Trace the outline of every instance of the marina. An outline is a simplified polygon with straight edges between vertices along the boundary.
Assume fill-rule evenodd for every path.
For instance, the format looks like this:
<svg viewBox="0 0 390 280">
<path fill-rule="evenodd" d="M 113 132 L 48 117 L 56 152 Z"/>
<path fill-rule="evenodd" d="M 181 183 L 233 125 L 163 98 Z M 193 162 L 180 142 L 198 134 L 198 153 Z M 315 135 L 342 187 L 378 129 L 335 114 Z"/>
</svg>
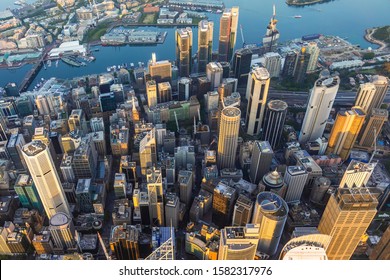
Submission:
<svg viewBox="0 0 390 280">
<path fill-rule="evenodd" d="M 141 45 L 148 44 L 146 45 L 155 44 L 162 44 L 164 43 L 168 33 L 164 32 L 153 31 L 143 30 L 127 29 L 127 28 L 120 27 L 111 30 L 110 32 L 104 35 L 100 38 L 103 46 L 112 45 Z"/>
</svg>

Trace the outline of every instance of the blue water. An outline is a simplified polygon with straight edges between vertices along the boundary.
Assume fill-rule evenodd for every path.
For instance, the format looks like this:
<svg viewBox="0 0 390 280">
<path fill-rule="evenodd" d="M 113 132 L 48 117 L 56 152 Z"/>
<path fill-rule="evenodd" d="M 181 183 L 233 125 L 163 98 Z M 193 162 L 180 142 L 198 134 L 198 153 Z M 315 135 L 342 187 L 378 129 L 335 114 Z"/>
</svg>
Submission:
<svg viewBox="0 0 390 280">
<path fill-rule="evenodd" d="M 15 9 L 16 8 L 21 6 L 14 5 L 14 2 L 17 0 L 0 0 L 0 10 L 3 10 L 8 8 L 13 9 Z M 25 0 L 25 2 L 30 4 L 36 2 L 33 0 Z"/>
<path fill-rule="evenodd" d="M 390 24 L 388 13 L 390 9 L 390 0 L 337 0 L 325 3 L 302 7 L 294 7 L 286 5 L 284 0 L 263 0 L 259 1 L 247 0 L 225 0 L 226 8 L 236 5 L 240 6 L 240 12 L 239 23 L 243 28 L 246 43 L 259 43 L 265 32 L 266 27 L 272 14 L 272 5 L 276 4 L 278 24 L 277 26 L 280 32 L 280 40 L 284 41 L 300 37 L 304 35 L 316 33 L 331 35 L 337 35 L 363 47 L 377 47 L 365 41 L 363 37 L 365 29 L 369 27 L 381 26 Z M 100 73 L 106 71 L 107 66 L 129 63 L 146 62 L 150 59 L 152 52 L 156 52 L 158 60 L 175 58 L 174 28 L 161 28 L 160 31 L 167 31 L 168 35 L 164 44 L 155 46 L 99 47 L 100 51 L 93 53 L 97 60 L 85 67 L 75 68 L 60 62 L 56 68 L 54 64 L 46 70 L 42 69 L 33 83 L 32 87 L 42 78 L 56 77 L 61 78 L 69 78 L 87 74 Z M 9 71 L 0 69 L 0 86 L 10 81 L 19 83 L 31 66 L 26 66 L 20 69 Z M 217 42 L 219 31 L 219 14 L 210 14 L 209 19 L 215 21 L 214 38 L 214 49 L 218 48 Z M 241 32 L 238 33 L 236 47 L 242 46 Z M 196 52 L 197 38 L 197 29 L 194 29 L 194 52 Z M 13 3 L 13 1 L 5 0 L 0 0 L 0 9 L 7 2 Z M 295 19 L 293 15 L 302 15 L 301 19 Z M 151 27 L 147 29 L 157 29 Z"/>
</svg>

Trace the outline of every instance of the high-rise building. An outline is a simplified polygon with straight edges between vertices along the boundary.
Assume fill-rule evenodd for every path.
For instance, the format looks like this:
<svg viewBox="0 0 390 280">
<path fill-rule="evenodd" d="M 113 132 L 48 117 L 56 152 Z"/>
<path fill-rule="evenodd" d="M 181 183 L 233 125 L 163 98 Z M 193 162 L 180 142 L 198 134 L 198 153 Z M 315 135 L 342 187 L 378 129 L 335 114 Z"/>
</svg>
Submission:
<svg viewBox="0 0 390 280">
<path fill-rule="evenodd" d="M 169 82 L 162 82 L 158 84 L 158 103 L 163 103 L 168 102 L 172 100 L 172 90 L 171 86 Z"/>
<path fill-rule="evenodd" d="M 123 173 L 115 173 L 113 188 L 114 188 L 115 198 L 117 199 L 121 199 L 126 198 L 126 192 L 127 186 L 126 175 Z"/>
<path fill-rule="evenodd" d="M 247 134 L 254 136 L 255 135 L 260 135 L 268 95 L 268 91 L 270 82 L 270 76 L 266 68 L 256 67 L 252 71 L 248 78 L 248 82 L 246 92 L 246 97 L 248 101 L 247 113 L 246 116 Z"/>
<path fill-rule="evenodd" d="M 88 131 L 87 124 L 86 122 L 85 115 L 82 109 L 74 109 L 69 117 L 68 121 L 69 131 L 78 130 L 82 132 L 84 136 Z"/>
<path fill-rule="evenodd" d="M 69 206 L 62 188 L 61 183 L 48 147 L 41 141 L 35 140 L 23 146 L 23 155 L 38 192 L 40 198 L 47 215 L 50 219 L 52 217 L 57 213 L 62 212 L 71 217 Z"/>
<path fill-rule="evenodd" d="M 264 140 L 269 142 L 273 149 L 279 147 L 285 121 L 287 113 L 287 109 L 288 107 L 287 103 L 281 100 L 273 100 L 268 102 L 266 110 L 265 117 L 263 124 L 263 130 Z"/>
<path fill-rule="evenodd" d="M 339 111 L 334 124 L 330 135 L 328 144 L 327 153 L 331 153 L 339 155 L 344 161 L 349 157 L 350 151 L 354 145 L 358 135 L 363 125 L 366 115 L 362 108 L 354 106 L 351 110 L 347 111 Z"/>
<path fill-rule="evenodd" d="M 218 62 L 211 62 L 207 64 L 206 69 L 206 73 L 207 77 L 211 84 L 211 88 L 210 88 L 212 91 L 217 90 L 219 86 L 222 82 L 223 78 L 223 69 L 220 63 Z"/>
<path fill-rule="evenodd" d="M 95 178 L 97 170 L 97 166 L 98 156 L 94 145 L 91 138 L 87 136 L 83 138 L 79 147 L 75 151 L 73 155 L 72 166 L 75 177 L 77 179 Z"/>
<path fill-rule="evenodd" d="M 272 256 L 276 253 L 283 231 L 285 223 L 286 222 L 289 209 L 287 204 L 281 197 L 274 193 L 268 192 L 262 192 L 258 194 L 256 201 L 252 220 L 252 224 L 259 224 L 260 228 L 258 250 L 262 253 Z"/>
<path fill-rule="evenodd" d="M 176 56 L 177 64 L 179 71 L 179 77 L 187 77 L 191 74 L 192 64 L 192 37 L 193 39 L 192 29 L 189 27 L 176 30 Z"/>
<path fill-rule="evenodd" d="M 235 165 L 236 153 L 238 142 L 238 137 L 240 124 L 241 110 L 235 107 L 228 107 L 222 110 L 220 120 L 219 134 L 218 145 L 218 156 L 217 163 L 219 170 L 226 168 L 233 168 Z"/>
<path fill-rule="evenodd" d="M 214 189 L 213 196 L 212 219 L 213 223 L 222 228 L 227 225 L 231 224 L 231 220 L 233 212 L 234 204 L 237 194 L 237 190 L 231 187 L 220 181 Z"/>
<path fill-rule="evenodd" d="M 140 143 L 139 152 L 140 160 L 141 172 L 144 176 L 145 175 L 148 168 L 152 167 L 153 165 L 157 163 L 157 152 L 155 134 L 155 129 L 154 129 L 150 131 L 149 131 L 141 141 Z"/>
<path fill-rule="evenodd" d="M 375 75 L 372 79 L 372 83 L 375 85 L 376 89 L 376 93 L 374 98 L 373 99 L 372 104 L 372 108 L 380 108 L 383 103 L 385 97 L 388 91 L 389 85 L 389 78 L 388 78 L 384 76 Z"/>
<path fill-rule="evenodd" d="M 219 53 L 219 61 L 224 61 L 228 62 L 231 60 L 236 41 L 237 33 L 238 29 L 239 7 L 234 7 L 230 9 L 225 9 L 221 17 L 220 21 L 219 44 L 218 55 Z"/>
<path fill-rule="evenodd" d="M 264 54 L 264 65 L 265 67 L 268 71 L 270 75 L 270 78 L 279 77 L 281 69 L 281 56 L 277 53 L 273 52 L 269 52 Z"/>
<path fill-rule="evenodd" d="M 115 111 L 117 107 L 117 104 L 115 100 L 115 96 L 114 93 L 110 92 L 106 93 L 103 93 L 99 95 L 100 107 L 102 112 L 108 112 Z"/>
<path fill-rule="evenodd" d="M 198 60 L 198 73 L 202 73 L 206 72 L 206 68 L 207 64 L 211 61 L 212 51 L 213 37 L 213 33 L 214 23 L 210 21 L 204 20 L 203 20 L 199 22 L 198 27 L 198 56 L 197 54 Z"/>
<path fill-rule="evenodd" d="M 179 184 L 180 201 L 185 204 L 188 209 L 191 205 L 192 194 L 193 184 L 193 175 L 192 171 L 180 170 L 179 172 L 177 181 Z"/>
<path fill-rule="evenodd" d="M 110 248 L 113 253 L 113 256 L 118 260 L 135 260 L 139 259 L 140 255 L 139 246 L 139 242 L 140 234 L 138 229 L 131 225 L 124 224 L 116 226 L 111 229 L 110 242 Z"/>
<path fill-rule="evenodd" d="M 24 174 L 20 174 L 17 178 L 14 187 L 15 192 L 16 192 L 23 207 L 25 207 L 29 209 L 35 209 L 39 211 L 41 214 L 43 211 L 43 207 L 41 202 L 35 185 L 30 175 Z"/>
<path fill-rule="evenodd" d="M 0 227 L 0 254 L 3 255 L 13 255 L 13 254 L 8 246 L 7 241 L 7 237 L 9 233 L 10 233 L 8 229 L 4 227 Z"/>
<path fill-rule="evenodd" d="M 148 105 L 149 107 L 153 107 L 157 105 L 158 101 L 157 96 L 157 86 L 156 81 L 152 80 L 146 83 L 146 89 Z"/>
<path fill-rule="evenodd" d="M 308 177 L 308 174 L 306 170 L 303 166 L 288 166 L 284 177 L 284 180 L 287 185 L 287 193 L 286 191 L 285 201 L 288 203 L 299 202 L 305 185 Z"/>
<path fill-rule="evenodd" d="M 168 193 L 165 197 L 166 202 L 165 207 L 165 217 L 166 225 L 171 226 L 176 229 L 179 225 L 179 218 L 180 202 L 178 197 L 173 193 Z"/>
<path fill-rule="evenodd" d="M 299 84 L 304 82 L 306 78 L 306 75 L 308 67 L 310 60 L 311 55 L 307 52 L 306 47 L 302 47 L 300 53 L 298 54 L 295 68 L 294 73 L 294 82 Z"/>
<path fill-rule="evenodd" d="M 373 108 L 368 118 L 368 121 L 365 125 L 364 123 L 364 127 L 361 131 L 361 135 L 359 143 L 359 147 L 360 146 L 367 148 L 371 148 L 374 144 L 376 138 L 379 134 L 381 131 L 383 125 L 387 120 L 388 122 L 388 110 L 384 109 Z"/>
<path fill-rule="evenodd" d="M 378 243 L 374 246 L 372 251 L 368 258 L 371 260 L 390 260 L 390 225 L 389 225 L 383 234 L 381 238 Z"/>
<path fill-rule="evenodd" d="M 71 217 L 65 213 L 59 212 L 50 218 L 49 228 L 54 244 L 54 249 L 60 251 L 77 251 L 77 247 L 75 237 L 75 229 Z"/>
<path fill-rule="evenodd" d="M 178 100 L 181 101 L 188 101 L 191 95 L 192 87 L 192 81 L 191 79 L 186 77 L 183 77 L 178 80 Z"/>
<path fill-rule="evenodd" d="M 318 227 L 320 233 L 332 236 L 332 239 L 329 246 L 326 251 L 327 255 L 330 260 L 349 260 L 354 252 L 367 228 L 371 223 L 377 212 L 376 208 L 378 204 L 378 201 L 374 194 L 367 188 L 340 188 L 336 194 L 331 196 L 328 202 Z"/>
<path fill-rule="evenodd" d="M 332 108 L 339 86 L 340 82 L 340 78 L 336 76 L 328 78 L 322 77 L 317 80 L 315 84 L 310 93 L 309 101 L 308 102 L 305 116 L 303 121 L 301 130 L 299 136 L 299 141 L 301 144 L 310 141 L 314 141 L 322 136 L 325 129 L 328 118 Z"/>
<path fill-rule="evenodd" d="M 163 183 L 162 172 L 161 174 L 161 169 L 152 168 L 147 170 L 146 177 L 148 194 L 149 200 L 149 208 L 150 220 L 152 225 L 161 226 L 165 225 L 164 208 Z"/>
<path fill-rule="evenodd" d="M 38 234 L 34 234 L 33 241 L 32 239 L 32 244 L 37 254 L 52 254 L 53 252 L 53 248 L 54 246 L 51 238 L 51 234 L 50 231 L 44 230 L 44 231 Z"/>
<path fill-rule="evenodd" d="M 12 134 L 9 139 L 6 147 L 8 154 L 14 165 L 17 170 L 24 170 L 26 169 L 25 164 L 25 162 L 22 155 L 22 147 L 26 144 L 24 139 L 23 134 Z"/>
<path fill-rule="evenodd" d="M 263 38 L 263 44 L 264 52 L 271 52 L 276 50 L 277 45 L 280 34 L 276 27 L 277 22 L 278 22 L 276 18 L 276 13 L 275 4 L 273 7 L 273 16 L 268 24 L 265 36 Z"/>
<path fill-rule="evenodd" d="M 248 224 L 245 226 L 240 226 L 226 227 L 221 230 L 221 234 L 219 247 L 218 258 L 220 260 L 254 260 L 259 240 L 258 239 L 260 229 L 258 225 Z"/>
<path fill-rule="evenodd" d="M 132 162 L 131 160 L 131 156 L 126 155 L 121 157 L 120 165 L 119 169 L 119 173 L 124 173 L 126 177 L 126 181 L 133 184 L 134 187 L 135 183 L 135 182 L 139 181 L 137 179 L 136 162 Z"/>
<path fill-rule="evenodd" d="M 168 60 L 160 61 L 156 61 L 156 56 L 153 52 L 152 56 L 152 60 L 149 63 L 149 72 L 151 79 L 156 81 L 157 83 L 164 82 L 171 82 L 172 78 L 172 65 Z"/>
<path fill-rule="evenodd" d="M 286 54 L 282 71 L 282 74 L 281 74 L 284 79 L 293 77 L 294 76 L 295 68 L 296 68 L 298 52 L 296 50 L 292 50 Z"/>
<path fill-rule="evenodd" d="M 376 163 L 366 163 L 360 162 L 356 160 L 351 160 L 351 161 L 346 170 L 341 180 L 340 184 L 340 188 L 361 188 L 366 186 L 370 177 L 376 166 Z"/>
<path fill-rule="evenodd" d="M 307 70 L 308 73 L 313 72 L 317 69 L 318 58 L 320 53 L 320 50 L 316 42 L 309 42 L 306 48 L 307 53 L 310 54 L 310 58 L 308 63 Z"/>
<path fill-rule="evenodd" d="M 242 194 L 240 194 L 234 206 L 234 209 L 232 221 L 232 226 L 244 226 L 250 223 L 252 215 L 253 207 L 253 201 L 246 196 Z"/>
<path fill-rule="evenodd" d="M 367 115 L 371 114 L 373 108 L 377 108 L 373 106 L 373 102 L 375 98 L 376 92 L 376 88 L 374 84 L 370 83 L 363 83 L 365 84 L 360 84 L 357 94 L 356 93 L 355 106 L 361 107 L 367 114 Z"/>
<path fill-rule="evenodd" d="M 250 73 L 250 69 L 252 57 L 252 53 L 251 49 L 247 48 L 243 48 L 236 51 L 234 55 L 233 65 L 233 69 L 234 77 L 239 80 L 238 81 L 238 85 L 242 85 L 248 82 L 248 74 Z"/>
<path fill-rule="evenodd" d="M 69 183 L 76 182 L 76 178 L 73 169 L 72 162 L 73 158 L 71 155 L 65 154 L 64 153 L 63 158 L 60 167 L 60 169 L 63 181 Z"/>
<path fill-rule="evenodd" d="M 264 141 L 255 141 L 253 146 L 251 162 L 250 169 L 250 173 L 249 175 L 252 183 L 257 184 L 261 181 L 264 175 L 269 172 L 270 167 L 272 162 L 272 159 L 274 154 L 272 148 L 269 143 L 270 142 Z"/>
<path fill-rule="evenodd" d="M 75 192 L 77 199 L 77 203 L 79 207 L 80 212 L 83 213 L 92 213 L 94 209 L 93 206 L 92 198 L 91 185 L 91 179 L 89 178 L 87 179 L 80 179 L 78 180 Z"/>
</svg>

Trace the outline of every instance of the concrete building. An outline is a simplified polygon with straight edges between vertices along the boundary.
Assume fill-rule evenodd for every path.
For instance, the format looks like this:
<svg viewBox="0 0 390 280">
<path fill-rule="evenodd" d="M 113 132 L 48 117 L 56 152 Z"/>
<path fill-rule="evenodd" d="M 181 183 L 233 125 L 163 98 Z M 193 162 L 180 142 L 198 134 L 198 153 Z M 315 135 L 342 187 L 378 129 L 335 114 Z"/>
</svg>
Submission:
<svg viewBox="0 0 390 280">
<path fill-rule="evenodd" d="M 389 78 L 382 76 L 376 75 L 373 77 L 371 82 L 375 85 L 376 89 L 376 93 L 374 98 L 372 101 L 372 108 L 380 108 L 383 103 L 385 97 L 388 91 L 389 85 Z"/>
<path fill-rule="evenodd" d="M 352 160 L 345 171 L 340 183 L 340 188 L 361 188 L 366 187 L 367 184 L 376 166 L 376 163 L 366 163 L 360 162 L 356 160 Z"/>
<path fill-rule="evenodd" d="M 250 172 L 249 176 L 252 183 L 257 184 L 261 181 L 264 175 L 269 172 L 270 166 L 271 166 L 272 160 L 274 154 L 272 148 L 269 143 L 270 142 L 264 141 L 255 141 L 253 147 L 250 168 Z"/>
<path fill-rule="evenodd" d="M 198 73 L 202 73 L 206 72 L 206 68 L 207 64 L 211 61 L 213 41 L 213 33 L 214 23 L 211 21 L 203 20 L 199 22 L 198 27 L 198 52 L 197 56 L 198 60 Z"/>
<path fill-rule="evenodd" d="M 153 52 L 152 56 L 152 60 L 149 63 L 149 73 L 150 75 L 152 80 L 154 80 L 158 83 L 163 82 L 171 82 L 172 78 L 172 64 L 168 61 L 167 60 L 161 61 L 156 61 L 156 56 Z"/>
<path fill-rule="evenodd" d="M 242 85 L 246 83 L 248 80 L 248 74 L 250 73 L 250 69 L 252 57 L 252 53 L 251 49 L 247 48 L 243 48 L 236 51 L 234 55 L 233 64 L 233 69 L 234 77 L 238 80 L 238 84 Z"/>
<path fill-rule="evenodd" d="M 158 102 L 157 99 L 157 86 L 156 81 L 152 80 L 146 83 L 146 90 L 148 106 L 151 107 L 152 107 L 156 106 Z"/>
<path fill-rule="evenodd" d="M 72 164 L 73 171 L 75 176 L 76 180 L 80 179 L 95 178 L 97 170 L 97 166 L 98 156 L 94 145 L 90 137 L 84 137 L 79 147 L 75 151 L 73 155 Z"/>
<path fill-rule="evenodd" d="M 161 169 L 151 168 L 153 169 L 147 169 L 146 177 L 148 194 L 149 202 L 149 212 L 150 220 L 152 225 L 161 226 L 165 225 L 164 206 L 163 183 L 162 172 L 161 174 Z"/>
<path fill-rule="evenodd" d="M 157 163 L 157 151 L 155 135 L 155 129 L 151 130 L 153 131 L 147 132 L 147 133 L 145 137 L 141 140 L 140 145 L 139 152 L 140 160 L 141 172 L 145 177 L 147 169 L 151 167 Z"/>
<path fill-rule="evenodd" d="M 135 226 L 124 224 L 122 225 L 115 226 L 111 229 L 110 242 L 110 248 L 113 254 L 113 257 L 118 260 L 135 260 L 139 259 L 140 255 L 139 246 L 140 233 L 135 227 Z"/>
<path fill-rule="evenodd" d="M 166 202 L 165 207 L 165 217 L 166 225 L 172 226 L 173 228 L 177 229 L 179 225 L 179 215 L 180 205 L 179 198 L 173 193 L 168 193 L 165 197 Z"/>
<path fill-rule="evenodd" d="M 376 88 L 374 84 L 370 83 L 363 83 L 365 84 L 360 84 L 357 94 L 356 93 L 355 106 L 361 107 L 369 116 L 371 113 L 373 108 L 380 108 L 378 107 L 373 107 L 373 102 L 375 98 L 376 92 Z"/>
<path fill-rule="evenodd" d="M 192 197 L 193 182 L 194 180 L 192 171 L 179 170 L 178 177 L 177 181 L 179 185 L 180 201 L 181 202 L 185 204 L 187 208 L 190 208 Z"/>
<path fill-rule="evenodd" d="M 211 84 L 210 90 L 213 91 L 217 90 L 219 86 L 222 82 L 223 78 L 223 70 L 222 65 L 218 62 L 211 62 L 207 64 L 206 69 L 206 75 Z"/>
<path fill-rule="evenodd" d="M 176 30 L 176 63 L 178 67 L 179 71 L 179 77 L 187 77 L 191 74 L 192 66 L 192 40 L 193 36 L 191 27 L 179 29 Z"/>
<path fill-rule="evenodd" d="M 263 125 L 263 136 L 264 140 L 269 142 L 272 148 L 275 149 L 280 146 L 280 142 L 282 135 L 288 107 L 287 103 L 281 100 L 273 100 L 268 102 L 266 110 L 265 117 Z"/>
<path fill-rule="evenodd" d="M 307 68 L 307 73 L 309 73 L 313 72 L 317 69 L 317 65 L 320 52 L 320 48 L 318 47 L 316 42 L 309 42 L 306 48 L 307 53 L 310 54 L 310 57 Z"/>
<path fill-rule="evenodd" d="M 54 245 L 54 250 L 60 252 L 77 251 L 77 247 L 75 237 L 75 229 L 72 220 L 70 216 L 62 212 L 58 212 L 50 218 L 49 228 L 50 230 Z"/>
<path fill-rule="evenodd" d="M 240 194 L 234 206 L 234 209 L 232 221 L 232 226 L 244 226 L 250 223 L 252 217 L 253 205 L 253 201 L 246 196 L 241 194 Z"/>
<path fill-rule="evenodd" d="M 232 213 L 233 215 L 234 204 L 237 194 L 236 190 L 230 187 L 222 182 L 221 182 L 214 188 L 213 197 L 213 201 L 212 220 L 216 225 L 222 228 L 231 223 Z"/>
<path fill-rule="evenodd" d="M 104 122 L 103 118 L 101 117 L 94 117 L 90 119 L 90 125 L 92 132 L 103 131 L 103 132 L 105 131 Z"/>
<path fill-rule="evenodd" d="M 367 114 L 368 118 L 368 122 L 365 124 L 361 131 L 361 134 L 359 142 L 359 146 L 365 147 L 366 148 L 370 148 L 374 145 L 376 137 L 380 134 L 382 128 L 385 122 L 388 121 L 388 111 L 384 109 L 373 108 L 371 114 L 369 115 Z"/>
<path fill-rule="evenodd" d="M 78 130 L 84 135 L 88 132 L 87 124 L 86 122 L 85 115 L 82 109 L 74 109 L 69 117 L 68 121 L 69 131 Z"/>
<path fill-rule="evenodd" d="M 233 55 L 233 51 L 235 46 L 238 29 L 239 7 L 234 7 L 230 9 L 225 9 L 221 17 L 220 21 L 219 44 L 218 52 L 219 56 L 219 61 L 224 61 L 229 62 Z"/>
<path fill-rule="evenodd" d="M 38 210 L 41 214 L 43 211 L 43 206 L 38 193 L 35 185 L 30 175 L 24 174 L 20 174 L 17 178 L 14 187 L 14 189 L 19 198 L 19 200 L 23 207 L 25 207 L 31 210 L 31 209 L 35 209 Z"/>
<path fill-rule="evenodd" d="M 308 174 L 306 170 L 303 166 L 288 166 L 284 177 L 284 180 L 287 185 L 287 190 L 285 198 L 286 203 L 290 203 L 299 202 L 303 192 L 303 190 L 307 180 Z"/>
<path fill-rule="evenodd" d="M 270 77 L 271 78 L 275 78 L 279 77 L 281 69 L 281 56 L 277 53 L 273 52 L 269 52 L 264 54 L 264 67 L 268 70 Z"/>
<path fill-rule="evenodd" d="M 171 101 L 172 101 L 172 90 L 171 86 L 169 82 L 160 82 L 162 83 L 158 83 L 158 103 L 165 103 Z"/>
</svg>

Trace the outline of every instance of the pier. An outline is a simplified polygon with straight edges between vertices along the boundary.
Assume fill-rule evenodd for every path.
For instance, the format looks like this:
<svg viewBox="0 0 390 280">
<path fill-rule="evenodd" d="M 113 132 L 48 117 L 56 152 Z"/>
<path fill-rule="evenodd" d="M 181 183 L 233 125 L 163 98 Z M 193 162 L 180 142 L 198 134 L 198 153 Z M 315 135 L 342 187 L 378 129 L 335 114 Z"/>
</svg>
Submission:
<svg viewBox="0 0 390 280">
<path fill-rule="evenodd" d="M 26 91 L 29 86 L 30 86 L 32 82 L 35 78 L 41 69 L 43 65 L 43 59 L 41 58 L 34 66 L 26 75 L 21 83 L 19 87 L 19 91 L 22 92 Z"/>
</svg>

